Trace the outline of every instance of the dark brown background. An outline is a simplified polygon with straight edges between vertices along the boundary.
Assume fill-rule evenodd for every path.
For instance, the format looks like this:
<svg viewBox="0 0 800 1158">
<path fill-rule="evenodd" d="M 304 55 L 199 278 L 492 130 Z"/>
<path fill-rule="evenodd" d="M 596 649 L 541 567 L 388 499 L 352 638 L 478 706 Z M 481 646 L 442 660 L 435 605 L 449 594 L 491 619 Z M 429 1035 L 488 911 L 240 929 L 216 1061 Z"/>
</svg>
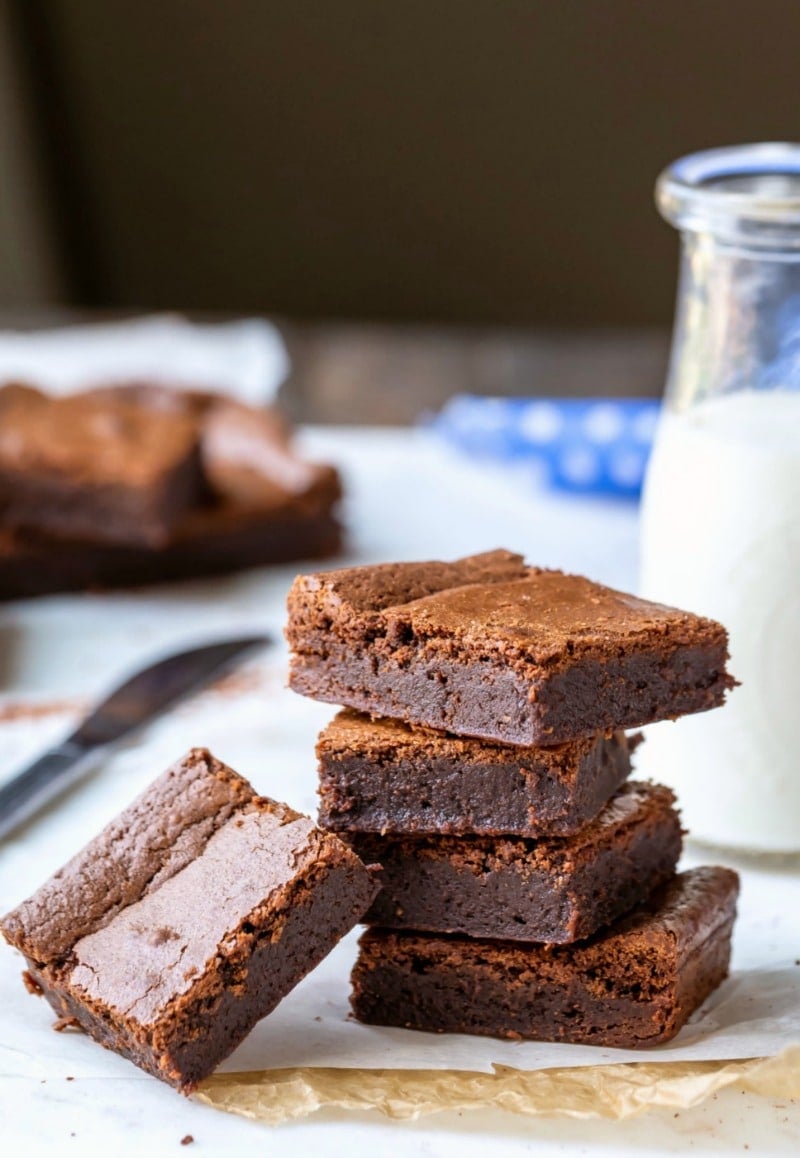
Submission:
<svg viewBox="0 0 800 1158">
<path fill-rule="evenodd" d="M 651 4 L 630 0 L 409 0 L 395 5 L 368 0 L 295 0 L 16 0 L 12 31 L 36 102 L 35 129 L 63 260 L 68 298 L 95 304 L 268 311 L 298 316 L 574 324 L 664 324 L 670 320 L 675 270 L 675 241 L 652 208 L 652 184 L 661 166 L 682 152 L 735 140 L 800 137 L 800 4 L 795 0 L 674 0 Z"/>
<path fill-rule="evenodd" d="M 677 239 L 652 208 L 652 183 L 667 161 L 687 151 L 735 141 L 800 137 L 800 1 L 790 0 L 427 0 L 393 4 L 362 0 L 0 0 L 0 307 L 38 307 L 56 302 L 85 307 L 269 313 L 291 319 L 295 411 L 349 420 L 362 414 L 400 420 L 460 389 L 506 392 L 657 393 L 663 377 L 676 274 Z M 344 320 L 390 323 L 391 328 L 330 328 Z"/>
</svg>

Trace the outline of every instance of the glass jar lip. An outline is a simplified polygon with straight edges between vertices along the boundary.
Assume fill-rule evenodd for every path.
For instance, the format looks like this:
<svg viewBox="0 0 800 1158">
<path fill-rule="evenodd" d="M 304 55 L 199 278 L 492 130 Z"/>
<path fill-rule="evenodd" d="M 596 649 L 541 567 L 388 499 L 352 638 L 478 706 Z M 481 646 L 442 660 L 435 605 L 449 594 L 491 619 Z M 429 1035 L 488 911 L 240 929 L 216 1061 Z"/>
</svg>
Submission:
<svg viewBox="0 0 800 1158">
<path fill-rule="evenodd" d="M 710 149 L 687 155 L 675 161 L 662 172 L 657 181 L 655 195 L 657 207 L 665 219 L 682 230 L 710 232 L 735 243 L 800 246 L 800 144 L 787 142 L 763 142 Z"/>
</svg>

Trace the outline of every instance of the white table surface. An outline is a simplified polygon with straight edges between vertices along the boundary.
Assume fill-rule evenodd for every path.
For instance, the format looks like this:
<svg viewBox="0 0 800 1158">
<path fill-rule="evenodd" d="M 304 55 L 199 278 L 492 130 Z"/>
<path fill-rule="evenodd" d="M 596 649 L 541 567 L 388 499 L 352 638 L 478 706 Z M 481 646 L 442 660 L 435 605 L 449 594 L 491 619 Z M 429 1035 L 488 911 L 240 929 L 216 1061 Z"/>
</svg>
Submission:
<svg viewBox="0 0 800 1158">
<path fill-rule="evenodd" d="M 238 1153 L 246 1146 L 279 1149 L 287 1158 L 317 1149 L 323 1154 L 469 1156 L 500 1148 L 504 1154 L 656 1155 L 689 1151 L 698 1154 L 796 1154 L 800 1148 L 800 1104 L 761 1099 L 732 1088 L 690 1111 L 659 1110 L 626 1122 L 524 1119 L 497 1112 L 440 1115 L 415 1122 L 390 1122 L 376 1114 L 324 1113 L 274 1129 L 209 1110 L 104 1054 L 93 1076 L 75 1077 L 64 1064 L 34 1073 L 37 1037 L 48 1014 L 23 991 L 6 958 L 0 1000 L 0 1136 L 3 1154 L 103 1154 Z M 507 479 L 449 457 L 418 435 L 392 431 L 308 431 L 309 447 L 342 465 L 346 478 L 352 560 L 447 558 L 503 545 L 524 552 L 531 561 L 581 572 L 624 589 L 635 587 L 636 511 L 631 505 L 550 497 L 520 478 Z M 66 703 L 36 720 L 0 722 L 0 776 L 4 776 L 62 733 L 77 710 L 134 665 L 190 638 L 266 626 L 279 639 L 285 594 L 296 568 L 283 568 L 212 583 L 198 583 L 135 595 L 83 596 L 31 602 L 0 608 L 0 703 Z M 271 654 L 275 677 L 267 691 L 273 703 L 258 736 L 225 729 L 236 687 L 181 708 L 169 725 L 176 756 L 192 744 L 207 743 L 264 791 L 270 792 L 270 759 L 290 762 L 298 784 L 290 803 L 311 812 L 314 807 L 314 738 L 330 711 L 291 696 L 280 683 L 286 653 L 279 643 Z M 155 738 L 147 733 L 0 850 L 0 907 L 4 910 L 29 892 L 164 768 L 154 765 Z M 32 1059 L 3 1048 L 3 1026 L 20 1007 L 31 1020 Z M 191 1147 L 179 1147 L 187 1133 L 196 1139 Z"/>
</svg>

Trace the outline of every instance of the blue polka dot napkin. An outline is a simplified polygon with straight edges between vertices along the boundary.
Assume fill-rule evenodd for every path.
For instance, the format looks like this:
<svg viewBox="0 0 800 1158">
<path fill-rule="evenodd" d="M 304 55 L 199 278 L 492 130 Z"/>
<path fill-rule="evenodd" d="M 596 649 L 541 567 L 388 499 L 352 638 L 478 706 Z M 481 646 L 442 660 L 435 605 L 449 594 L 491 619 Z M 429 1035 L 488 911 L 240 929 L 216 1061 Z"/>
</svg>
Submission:
<svg viewBox="0 0 800 1158">
<path fill-rule="evenodd" d="M 639 495 L 660 409 L 659 401 L 640 399 L 609 399 L 497 398 L 457 395 L 428 424 L 447 443 L 471 455 L 501 462 L 529 462 L 539 464 L 548 483 L 556 489 L 576 493 L 635 498 Z"/>
</svg>

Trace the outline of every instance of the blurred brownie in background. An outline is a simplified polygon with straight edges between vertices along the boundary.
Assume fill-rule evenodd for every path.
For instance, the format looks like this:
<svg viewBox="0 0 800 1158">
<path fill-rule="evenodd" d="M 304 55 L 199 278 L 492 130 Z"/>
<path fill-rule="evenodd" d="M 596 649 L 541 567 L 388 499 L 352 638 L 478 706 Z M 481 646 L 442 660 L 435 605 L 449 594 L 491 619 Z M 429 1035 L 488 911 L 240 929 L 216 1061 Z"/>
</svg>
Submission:
<svg viewBox="0 0 800 1158">
<path fill-rule="evenodd" d="M 163 545 L 184 514 L 204 500 L 198 424 L 189 413 L 149 410 L 112 395 L 51 397 L 34 390 L 10 387 L 9 396 L 0 409 L 0 511 L 6 526 L 97 540 L 153 546 Z"/>
<path fill-rule="evenodd" d="M 89 588 L 118 587 L 221 574 L 249 567 L 332 556 L 340 550 L 342 534 L 335 510 L 342 492 L 337 471 L 332 466 L 307 462 L 294 451 L 291 427 L 273 410 L 254 408 L 210 392 L 186 391 L 149 383 L 124 383 L 54 400 L 28 386 L 11 385 L 0 390 L 0 598 L 7 599 Z"/>
</svg>

